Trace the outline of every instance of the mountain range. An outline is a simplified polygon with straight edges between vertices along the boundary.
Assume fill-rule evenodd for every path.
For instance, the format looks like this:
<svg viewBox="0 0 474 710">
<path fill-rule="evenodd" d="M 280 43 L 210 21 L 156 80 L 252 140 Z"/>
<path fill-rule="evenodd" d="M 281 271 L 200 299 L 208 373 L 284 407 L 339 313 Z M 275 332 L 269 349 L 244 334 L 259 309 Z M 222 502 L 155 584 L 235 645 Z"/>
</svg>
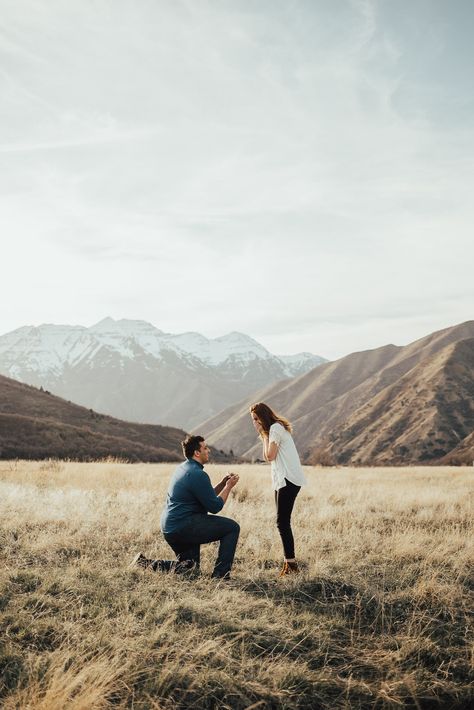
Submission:
<svg viewBox="0 0 474 710">
<path fill-rule="evenodd" d="M 292 380 L 271 385 L 253 394 L 252 401 L 264 401 L 293 422 L 295 440 L 303 462 L 369 465 L 408 464 L 437 461 L 459 463 L 472 462 L 474 421 L 474 320 L 433 333 L 406 346 L 387 345 L 373 350 L 354 353 L 335 361 L 326 363 Z M 254 459 L 261 456 L 261 447 L 251 423 L 246 399 L 203 423 L 199 428 L 214 446 Z"/>
<path fill-rule="evenodd" d="M 196 333 L 171 336 L 142 321 L 114 321 L 107 319 L 93 327 L 47 326 L 21 328 L 0 338 L 0 367 L 17 379 L 27 379 L 40 389 L 0 376 L 0 457 L 38 458 L 49 456 L 78 458 L 120 456 L 133 460 L 179 460 L 184 429 L 130 422 L 148 413 L 183 416 L 215 447 L 213 460 L 227 460 L 224 452 L 254 460 L 262 455 L 248 412 L 250 402 L 264 401 L 293 421 L 295 441 L 304 464 L 395 465 L 422 463 L 472 463 L 474 456 L 474 320 L 430 334 L 406 346 L 386 345 L 377 349 L 353 353 L 333 362 L 319 363 L 317 356 L 303 354 L 288 362 L 271 354 L 250 338 L 236 332 L 211 341 Z M 88 401 L 85 408 L 50 394 L 51 383 L 67 392 L 67 399 Z M 105 414 L 101 402 L 125 411 L 121 421 Z M 219 402 L 235 402 L 219 412 Z M 290 377 L 292 369 L 303 373 Z"/>
<path fill-rule="evenodd" d="M 70 458 L 76 460 L 92 460 L 115 457 L 133 461 L 182 461 L 181 443 L 186 433 L 180 429 L 155 425 L 146 425 L 122 421 L 66 401 L 46 391 L 0 376 L 0 459 L 16 459 Z M 231 460 L 223 453 L 212 449 L 212 460 L 218 462 Z"/>
<path fill-rule="evenodd" d="M 235 332 L 211 340 L 198 333 L 167 334 L 145 321 L 106 318 L 92 327 L 61 325 L 24 326 L 0 337 L 0 374 L 52 392 L 56 395 L 102 413 L 130 421 L 176 426 L 189 431 L 202 421 L 264 386 L 302 374 L 326 361 L 321 357 L 308 353 L 286 356 L 273 355 L 250 336 Z"/>
</svg>

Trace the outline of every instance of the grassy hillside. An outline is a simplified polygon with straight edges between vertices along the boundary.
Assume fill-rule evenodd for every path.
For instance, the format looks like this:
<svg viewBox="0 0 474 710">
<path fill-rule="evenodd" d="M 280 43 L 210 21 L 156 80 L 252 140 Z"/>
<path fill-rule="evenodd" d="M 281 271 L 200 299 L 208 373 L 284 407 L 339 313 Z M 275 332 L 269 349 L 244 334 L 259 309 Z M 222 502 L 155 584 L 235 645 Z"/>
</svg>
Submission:
<svg viewBox="0 0 474 710">
<path fill-rule="evenodd" d="M 125 422 L 64 400 L 40 389 L 0 376 L 0 458 L 6 459 L 21 458 L 25 459 L 66 458 L 84 461 L 110 457 L 121 458 L 131 461 L 148 461 L 157 462 L 182 460 L 181 442 L 186 435 L 183 430 L 172 427 Z M 221 451 L 213 450 L 213 459 L 225 461 L 231 458 Z"/>
<path fill-rule="evenodd" d="M 278 580 L 280 556 L 267 466 L 240 466 L 241 482 L 223 512 L 239 521 L 242 529 L 232 585 L 209 580 L 215 546 L 204 546 L 203 575 L 196 581 L 128 569 L 128 562 L 138 549 L 150 555 L 168 556 L 168 550 L 159 533 L 159 515 L 172 465 L 81 464 L 53 462 L 0 462 L 0 703 L 4 709 L 47 710 L 117 708 L 151 709 L 192 708 L 302 708 L 309 709 L 368 708 L 467 709 L 474 698 L 472 667 L 473 558 L 472 469 L 307 469 L 309 484 L 296 503 L 294 520 L 298 552 L 306 567 L 298 579 Z M 215 480 L 227 469 L 208 467 Z"/>
</svg>

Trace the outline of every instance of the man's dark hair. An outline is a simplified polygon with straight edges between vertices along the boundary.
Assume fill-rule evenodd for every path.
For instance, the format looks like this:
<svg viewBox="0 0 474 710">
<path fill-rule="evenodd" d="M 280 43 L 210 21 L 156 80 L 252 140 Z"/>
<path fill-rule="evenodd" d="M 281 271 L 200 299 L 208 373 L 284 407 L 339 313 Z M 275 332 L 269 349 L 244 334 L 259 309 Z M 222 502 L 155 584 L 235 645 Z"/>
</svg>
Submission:
<svg viewBox="0 0 474 710">
<path fill-rule="evenodd" d="M 201 443 L 205 440 L 202 436 L 196 435 L 188 435 L 182 443 L 183 454 L 186 458 L 191 459 L 196 451 L 199 451 Z"/>
</svg>

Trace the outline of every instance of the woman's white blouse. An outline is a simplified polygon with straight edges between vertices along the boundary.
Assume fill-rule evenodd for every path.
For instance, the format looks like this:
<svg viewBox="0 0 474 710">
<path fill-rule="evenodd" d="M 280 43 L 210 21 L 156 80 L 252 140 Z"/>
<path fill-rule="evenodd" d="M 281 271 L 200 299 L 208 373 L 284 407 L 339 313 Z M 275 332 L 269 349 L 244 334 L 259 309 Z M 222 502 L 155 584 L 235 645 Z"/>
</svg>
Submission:
<svg viewBox="0 0 474 710">
<path fill-rule="evenodd" d="M 273 489 L 278 490 L 286 485 L 285 478 L 297 486 L 302 486 L 307 483 L 302 469 L 297 451 L 291 434 L 279 423 L 275 423 L 271 425 L 269 432 L 269 443 L 274 442 L 278 444 L 277 456 L 271 463 L 271 469 Z"/>
</svg>

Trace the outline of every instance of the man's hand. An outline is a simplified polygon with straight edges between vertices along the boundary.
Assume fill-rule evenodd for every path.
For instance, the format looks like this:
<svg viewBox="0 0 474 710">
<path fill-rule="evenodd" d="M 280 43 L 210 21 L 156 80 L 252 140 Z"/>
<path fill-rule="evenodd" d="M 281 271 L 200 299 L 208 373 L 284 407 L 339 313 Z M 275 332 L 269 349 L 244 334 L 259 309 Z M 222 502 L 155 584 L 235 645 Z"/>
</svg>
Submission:
<svg viewBox="0 0 474 710">
<path fill-rule="evenodd" d="M 228 474 L 225 478 L 227 479 L 225 484 L 229 489 L 230 490 L 238 483 L 239 479 L 239 475 L 238 474 L 230 473 L 232 474 Z"/>
<path fill-rule="evenodd" d="M 230 490 L 234 487 L 239 479 L 238 474 L 229 473 L 215 486 L 214 490 L 217 496 L 221 493 L 228 484 L 229 481 L 233 478 L 238 479 L 227 489 Z"/>
<path fill-rule="evenodd" d="M 238 482 L 239 480 L 239 475 L 237 474 L 230 473 L 222 480 L 226 480 L 225 484 L 222 489 L 218 493 L 224 502 L 225 503 L 231 491 Z"/>
</svg>

